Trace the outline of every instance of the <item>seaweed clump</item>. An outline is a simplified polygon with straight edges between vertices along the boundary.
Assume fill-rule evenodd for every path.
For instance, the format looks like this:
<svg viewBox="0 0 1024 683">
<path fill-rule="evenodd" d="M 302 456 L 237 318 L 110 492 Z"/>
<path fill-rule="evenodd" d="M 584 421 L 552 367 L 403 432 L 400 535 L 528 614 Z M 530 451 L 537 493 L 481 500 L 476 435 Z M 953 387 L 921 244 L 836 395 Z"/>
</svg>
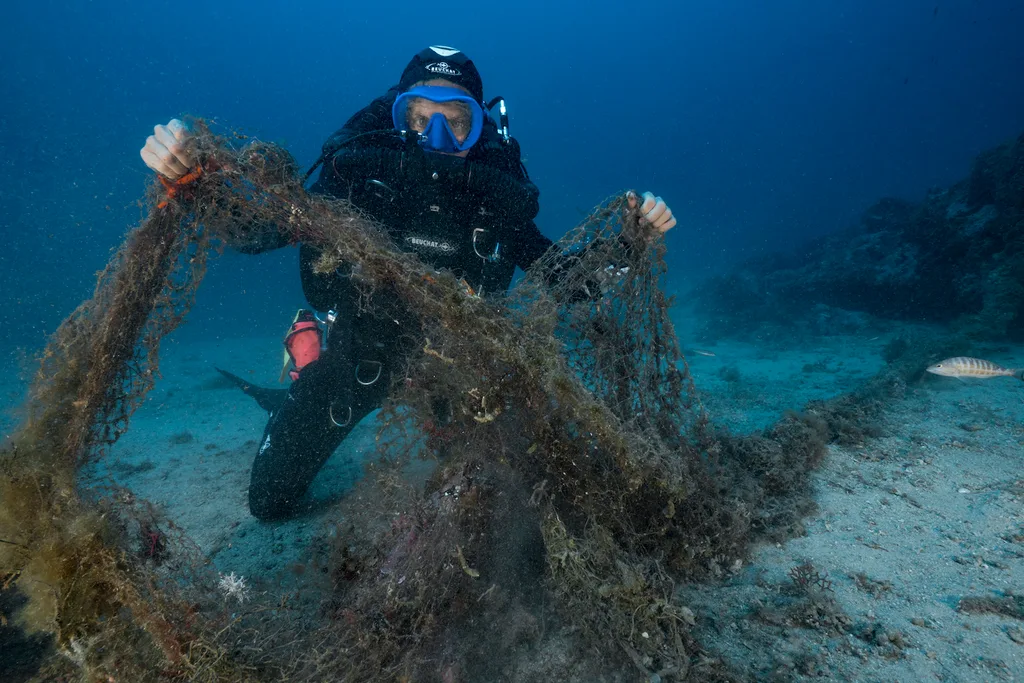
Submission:
<svg viewBox="0 0 1024 683">
<path fill-rule="evenodd" d="M 1024 597 L 1008 593 L 1001 596 L 965 596 L 958 602 L 957 609 L 962 612 L 974 614 L 982 614 L 989 613 L 1017 619 L 1024 620 Z"/>
<path fill-rule="evenodd" d="M 509 296 L 480 299 L 449 273 L 439 273 L 393 245 L 385 230 L 343 200 L 308 195 L 292 158 L 276 146 L 257 142 L 237 150 L 196 122 L 195 153 L 202 166 L 185 184 L 153 188 L 150 212 L 101 276 L 94 295 L 62 324 L 43 355 L 23 426 L 0 456 L 0 573 L 26 600 L 17 617 L 26 629 L 53 635 L 51 673 L 79 669 L 90 679 L 255 681 L 260 680 L 416 681 L 513 679 L 516 651 L 542 642 L 547 619 L 563 622 L 603 669 L 639 671 L 652 680 L 713 679 L 727 675 L 707 663 L 690 631 L 695 615 L 675 597 L 677 582 L 700 580 L 742 560 L 756 540 L 790 534 L 809 507 L 807 476 L 824 454 L 823 426 L 810 419 L 792 416 L 754 440 L 717 436 L 705 416 L 667 313 L 669 304 L 657 285 L 664 268 L 662 249 L 637 211 L 620 198 L 605 202 L 537 264 Z M 313 614 L 289 607 L 284 596 L 253 596 L 239 604 L 237 576 L 217 577 L 186 539 L 137 500 L 82 489 L 75 479 L 82 464 L 105 455 L 158 375 L 159 340 L 183 320 L 194 299 L 209 249 L 247 239 L 252 230 L 268 230 L 319 247 L 332 266 L 347 264 L 366 307 L 399 312 L 416 327 L 420 342 L 384 411 L 380 464 L 341 506 L 320 609 Z M 401 477 L 402 466 L 425 451 L 444 455 L 425 485 L 413 486 Z M 436 175 L 450 172 L 409 150 L 408 168 Z"/>
</svg>

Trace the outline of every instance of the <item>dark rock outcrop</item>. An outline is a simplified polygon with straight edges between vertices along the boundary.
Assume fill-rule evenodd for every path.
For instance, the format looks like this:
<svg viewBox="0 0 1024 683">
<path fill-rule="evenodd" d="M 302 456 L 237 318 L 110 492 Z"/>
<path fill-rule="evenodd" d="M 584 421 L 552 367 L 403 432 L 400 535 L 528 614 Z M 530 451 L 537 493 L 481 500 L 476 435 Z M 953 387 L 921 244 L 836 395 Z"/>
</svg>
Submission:
<svg viewBox="0 0 1024 683">
<path fill-rule="evenodd" d="M 1024 338 L 1024 135 L 978 156 L 968 178 L 949 188 L 932 190 L 920 204 L 886 197 L 867 210 L 855 228 L 818 239 L 793 254 L 763 257 L 746 262 L 728 274 L 708 280 L 694 294 L 707 337 L 748 336 L 810 325 L 820 329 L 822 315 L 844 321 L 853 312 L 897 320 L 949 323 L 961 333 L 977 339 Z"/>
</svg>

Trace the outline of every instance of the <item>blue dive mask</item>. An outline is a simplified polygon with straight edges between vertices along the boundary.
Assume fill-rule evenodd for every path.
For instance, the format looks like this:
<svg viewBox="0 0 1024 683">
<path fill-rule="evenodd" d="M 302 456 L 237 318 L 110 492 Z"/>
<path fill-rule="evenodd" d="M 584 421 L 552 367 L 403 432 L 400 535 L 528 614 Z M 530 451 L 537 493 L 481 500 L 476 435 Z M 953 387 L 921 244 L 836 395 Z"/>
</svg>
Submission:
<svg viewBox="0 0 1024 683">
<path fill-rule="evenodd" d="M 459 108 L 465 110 L 465 117 L 452 121 L 440 112 L 433 113 L 423 131 L 419 136 L 421 145 L 427 150 L 452 154 L 470 149 L 479 139 L 483 130 L 485 115 L 481 105 L 460 89 L 438 86 L 417 86 L 399 95 L 396 99 L 392 109 L 393 124 L 397 130 L 415 130 L 409 117 L 409 107 L 416 99 L 421 98 L 436 103 L 459 103 Z M 459 142 L 459 135 L 464 135 L 463 141 Z"/>
</svg>

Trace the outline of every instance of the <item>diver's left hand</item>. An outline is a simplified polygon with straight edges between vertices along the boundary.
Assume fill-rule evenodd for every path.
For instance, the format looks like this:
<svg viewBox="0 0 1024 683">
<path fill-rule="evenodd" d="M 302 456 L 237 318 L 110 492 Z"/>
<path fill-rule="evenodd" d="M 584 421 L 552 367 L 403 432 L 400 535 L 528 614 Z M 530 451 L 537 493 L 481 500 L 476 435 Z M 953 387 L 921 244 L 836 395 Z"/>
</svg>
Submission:
<svg viewBox="0 0 1024 683">
<path fill-rule="evenodd" d="M 640 209 L 645 220 L 661 234 L 665 233 L 676 225 L 676 220 L 671 210 L 661 197 L 656 197 L 652 192 L 644 192 L 642 196 L 642 202 Z M 632 191 L 627 194 L 629 209 L 636 209 L 638 202 L 638 196 Z"/>
</svg>

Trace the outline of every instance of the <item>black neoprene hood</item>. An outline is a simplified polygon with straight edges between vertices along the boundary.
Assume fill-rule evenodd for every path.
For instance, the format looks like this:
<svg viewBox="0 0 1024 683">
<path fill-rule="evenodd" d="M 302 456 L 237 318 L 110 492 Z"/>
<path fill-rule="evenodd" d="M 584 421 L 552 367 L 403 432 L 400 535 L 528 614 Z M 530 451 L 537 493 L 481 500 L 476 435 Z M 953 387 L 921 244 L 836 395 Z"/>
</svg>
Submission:
<svg viewBox="0 0 1024 683">
<path fill-rule="evenodd" d="M 483 102 L 483 90 L 482 79 L 472 60 L 458 49 L 442 46 L 431 46 L 421 51 L 414 56 L 404 70 L 399 83 L 399 88 L 404 92 L 417 83 L 434 79 L 444 79 L 464 88 L 479 102 Z"/>
</svg>

